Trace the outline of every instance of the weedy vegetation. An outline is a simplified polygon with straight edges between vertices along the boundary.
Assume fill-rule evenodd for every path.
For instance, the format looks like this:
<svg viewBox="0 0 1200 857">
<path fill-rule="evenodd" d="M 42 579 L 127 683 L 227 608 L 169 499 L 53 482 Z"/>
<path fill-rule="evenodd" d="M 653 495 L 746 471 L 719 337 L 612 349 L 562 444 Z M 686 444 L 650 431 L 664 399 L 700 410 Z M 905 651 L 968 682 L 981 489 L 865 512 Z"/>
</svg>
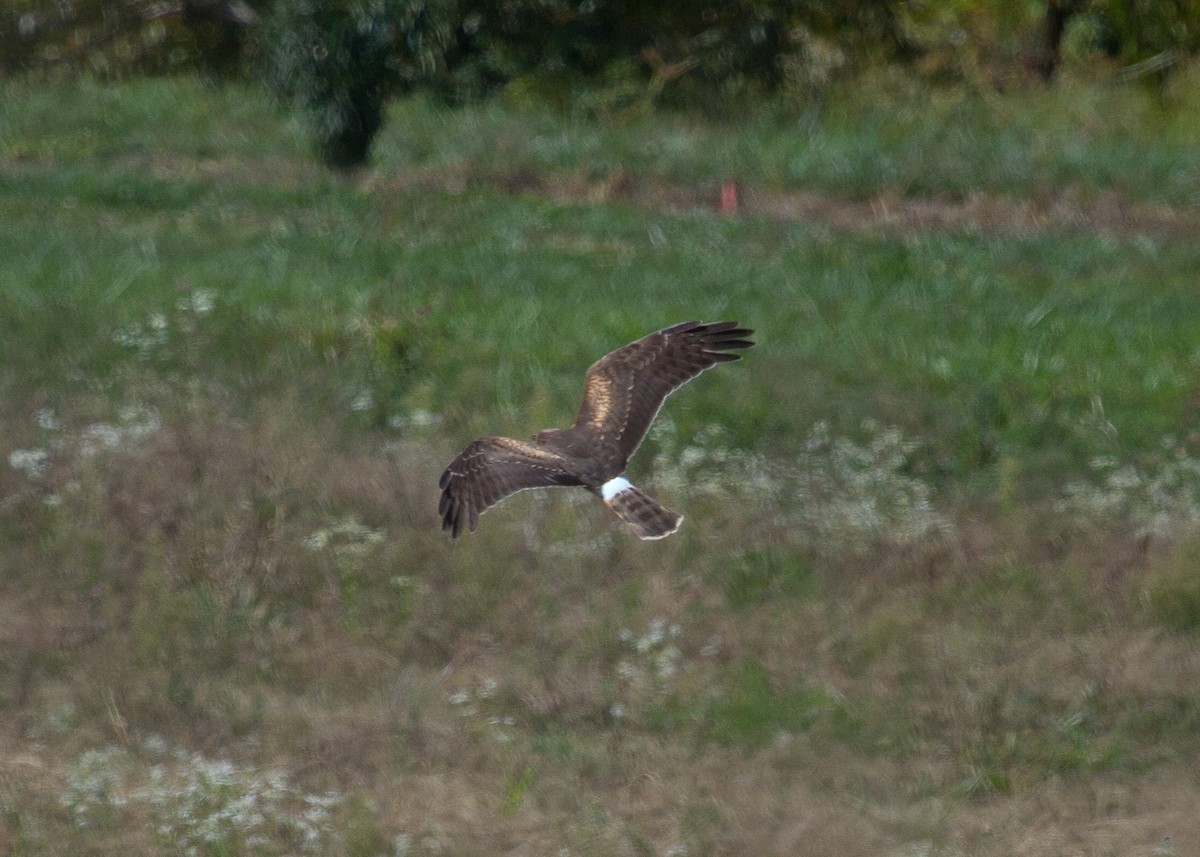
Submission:
<svg viewBox="0 0 1200 857">
<path fill-rule="evenodd" d="M 852 87 L 813 110 L 720 127 L 678 117 L 607 124 L 500 103 L 448 111 L 418 100 L 394 104 L 372 169 L 338 178 L 311 165 L 304 130 L 253 91 L 176 81 L 4 86 L 0 118 L 0 853 L 20 854 L 665 855 L 1167 855 L 1200 851 L 1194 810 L 1200 801 L 1200 240 L 1180 240 L 1200 199 L 1194 73 L 1164 95 L 1063 85 L 1042 95 L 987 96 Z M 436 526 L 437 474 L 464 441 L 489 432 L 524 436 L 574 417 L 583 368 L 612 347 L 672 321 L 731 317 L 757 329 L 758 347 L 739 364 L 706 374 L 668 404 L 630 473 L 688 519 L 676 537 L 648 545 L 631 538 L 588 496 L 525 492 L 486 515 L 477 534 L 450 545 Z M 705 194 L 728 177 L 781 194 L 820 191 L 829 210 L 877 192 L 936 205 L 971 196 L 1159 208 L 1175 226 L 1163 232 L 1115 217 L 1103 235 L 1062 218 L 1031 219 L 1021 227 L 840 228 L 835 218 L 731 217 L 676 206 L 667 190 L 680 183 Z M 528 175 L 580 189 L 575 199 L 543 195 Z M 642 182 L 660 190 L 632 199 L 612 189 Z"/>
</svg>

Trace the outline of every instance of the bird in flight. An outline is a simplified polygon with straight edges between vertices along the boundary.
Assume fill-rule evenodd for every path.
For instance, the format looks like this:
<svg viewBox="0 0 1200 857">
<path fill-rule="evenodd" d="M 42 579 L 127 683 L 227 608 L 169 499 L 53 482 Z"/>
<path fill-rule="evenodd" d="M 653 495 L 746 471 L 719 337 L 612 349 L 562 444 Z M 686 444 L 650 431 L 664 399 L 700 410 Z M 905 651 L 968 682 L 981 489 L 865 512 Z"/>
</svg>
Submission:
<svg viewBox="0 0 1200 857">
<path fill-rule="evenodd" d="M 571 428 L 541 430 L 528 442 L 493 435 L 473 441 L 451 462 L 441 476 L 439 510 L 443 529 L 456 539 L 465 527 L 474 532 L 479 515 L 510 494 L 526 489 L 556 486 L 582 486 L 598 496 L 644 540 L 660 539 L 677 531 L 683 519 L 632 485 L 624 475 L 627 462 L 636 451 L 667 396 L 688 381 L 718 363 L 741 359 L 733 350 L 752 347 L 753 330 L 739 327 L 736 321 L 709 323 L 688 321 L 662 329 L 614 351 L 593 364 L 585 375 L 583 404 Z"/>
</svg>

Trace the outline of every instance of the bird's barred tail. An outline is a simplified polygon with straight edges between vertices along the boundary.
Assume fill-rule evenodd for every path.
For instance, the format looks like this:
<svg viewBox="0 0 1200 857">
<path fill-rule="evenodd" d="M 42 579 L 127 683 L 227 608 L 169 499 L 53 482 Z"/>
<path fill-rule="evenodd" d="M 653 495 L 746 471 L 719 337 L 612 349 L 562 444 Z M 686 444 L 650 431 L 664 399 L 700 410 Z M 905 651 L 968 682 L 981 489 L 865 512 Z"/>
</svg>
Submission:
<svg viewBox="0 0 1200 857">
<path fill-rule="evenodd" d="M 625 477 L 617 477 L 604 484 L 601 488 L 601 494 L 606 504 L 633 529 L 642 540 L 654 540 L 663 538 L 677 531 L 683 520 L 683 516 L 666 508 L 634 486 Z"/>
</svg>

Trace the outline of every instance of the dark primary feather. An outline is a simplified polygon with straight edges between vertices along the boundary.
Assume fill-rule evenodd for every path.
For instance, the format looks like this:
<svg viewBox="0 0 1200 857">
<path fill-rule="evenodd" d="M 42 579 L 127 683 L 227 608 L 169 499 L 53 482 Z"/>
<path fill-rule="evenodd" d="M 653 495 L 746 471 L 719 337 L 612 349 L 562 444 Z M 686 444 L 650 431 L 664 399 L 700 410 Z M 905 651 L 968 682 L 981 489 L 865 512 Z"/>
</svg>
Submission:
<svg viewBox="0 0 1200 857">
<path fill-rule="evenodd" d="M 442 474 L 439 484 L 442 491 L 438 512 L 443 522 L 443 530 L 449 530 L 456 538 L 466 526 L 472 532 L 476 529 L 479 515 L 508 495 L 529 488 L 579 484 L 578 480 L 567 470 L 564 462 L 557 454 L 520 441 L 501 437 L 485 437 L 471 443 L 454 459 Z"/>
<path fill-rule="evenodd" d="M 667 396 L 685 383 L 718 363 L 741 359 L 730 350 L 752 347 L 752 329 L 740 328 L 735 320 L 709 324 L 691 321 L 671 326 L 614 351 L 591 366 L 585 378 L 585 396 L 575 427 L 588 426 L 599 433 L 601 441 L 615 444 L 623 458 L 628 459 L 637 449 Z"/>
</svg>

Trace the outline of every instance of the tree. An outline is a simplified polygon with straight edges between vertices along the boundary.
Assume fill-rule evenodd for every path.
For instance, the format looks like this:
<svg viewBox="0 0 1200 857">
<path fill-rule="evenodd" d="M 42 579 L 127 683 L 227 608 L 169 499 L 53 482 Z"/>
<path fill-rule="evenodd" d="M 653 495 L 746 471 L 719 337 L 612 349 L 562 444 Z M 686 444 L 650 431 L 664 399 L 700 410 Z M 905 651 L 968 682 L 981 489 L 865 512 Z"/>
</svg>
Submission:
<svg viewBox="0 0 1200 857">
<path fill-rule="evenodd" d="M 263 33 L 270 78 L 277 93 L 302 103 L 312 118 L 320 155 L 328 166 L 344 169 L 364 164 L 382 121 L 387 99 L 409 91 L 439 68 L 450 37 L 452 4 L 435 0 L 279 0 Z"/>
</svg>

